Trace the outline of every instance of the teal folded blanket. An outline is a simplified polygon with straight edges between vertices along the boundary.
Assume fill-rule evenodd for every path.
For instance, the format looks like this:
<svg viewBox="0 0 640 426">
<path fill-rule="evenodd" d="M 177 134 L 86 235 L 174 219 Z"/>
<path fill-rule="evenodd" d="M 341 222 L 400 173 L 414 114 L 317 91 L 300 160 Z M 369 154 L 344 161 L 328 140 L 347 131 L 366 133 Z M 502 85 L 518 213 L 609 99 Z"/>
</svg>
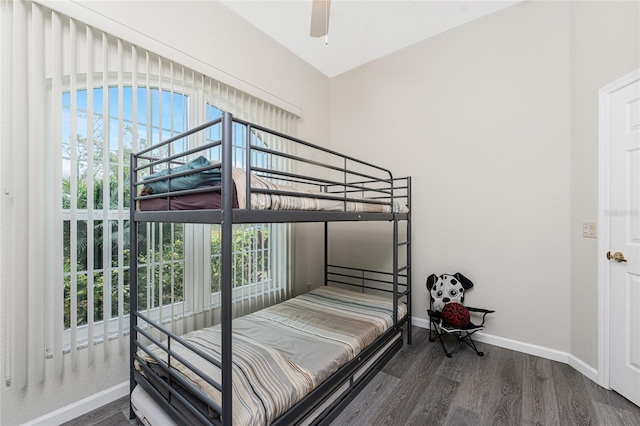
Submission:
<svg viewBox="0 0 640 426">
<path fill-rule="evenodd" d="M 176 191 L 192 189 L 202 186 L 212 186 L 221 183 L 221 173 L 220 169 L 210 169 L 208 170 L 202 170 L 178 177 L 157 181 L 144 184 L 147 188 L 151 189 L 152 193 L 161 193 L 169 191 L 169 181 L 171 191 Z M 173 174 L 205 167 L 210 166 L 214 164 L 201 155 L 195 159 L 190 161 L 182 166 L 171 168 L 171 173 Z M 165 176 L 169 174 L 169 169 L 164 170 L 154 173 L 144 178 L 143 180 L 148 180 L 153 178 Z"/>
</svg>

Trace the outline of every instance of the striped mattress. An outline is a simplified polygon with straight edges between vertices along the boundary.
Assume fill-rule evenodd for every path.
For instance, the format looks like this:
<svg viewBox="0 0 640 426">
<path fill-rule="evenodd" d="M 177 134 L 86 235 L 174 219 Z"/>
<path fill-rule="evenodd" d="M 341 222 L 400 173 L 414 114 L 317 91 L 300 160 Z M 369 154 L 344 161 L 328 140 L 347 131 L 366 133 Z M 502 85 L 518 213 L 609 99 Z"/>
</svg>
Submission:
<svg viewBox="0 0 640 426">
<path fill-rule="evenodd" d="M 275 183 L 256 175 L 251 175 L 251 187 L 257 189 L 265 189 L 284 192 L 294 192 L 299 196 L 252 192 L 251 197 L 251 208 L 263 210 L 292 210 L 315 211 L 339 211 L 373 213 L 408 213 L 408 207 L 395 202 L 393 208 L 389 205 L 375 203 L 373 199 L 350 197 L 348 201 L 314 198 L 314 196 L 327 195 L 327 193 L 301 189 L 293 186 Z M 246 209 L 246 172 L 241 169 L 234 168 L 232 174 L 234 183 L 237 193 L 237 201 L 239 208 Z"/>
<path fill-rule="evenodd" d="M 308 293 L 240 318 L 233 320 L 233 425 L 268 425 L 294 405 L 343 365 L 352 359 L 393 325 L 393 301 L 389 299 L 337 288 L 324 286 Z M 189 333 L 181 337 L 220 361 L 220 326 L 215 326 Z M 221 383 L 221 369 L 206 361 L 178 343 L 172 341 L 171 348 L 218 383 Z M 172 358 L 170 365 L 217 403 L 221 405 L 221 393 L 184 365 Z M 406 316 L 406 306 L 399 301 L 398 308 L 398 319 Z M 155 361 L 141 350 L 139 356 L 150 365 Z M 166 361 L 168 356 L 160 349 L 156 349 L 154 354 Z M 211 412 L 209 417 L 216 418 L 216 413 Z M 143 372 L 141 366 L 137 364 L 136 369 Z"/>
</svg>

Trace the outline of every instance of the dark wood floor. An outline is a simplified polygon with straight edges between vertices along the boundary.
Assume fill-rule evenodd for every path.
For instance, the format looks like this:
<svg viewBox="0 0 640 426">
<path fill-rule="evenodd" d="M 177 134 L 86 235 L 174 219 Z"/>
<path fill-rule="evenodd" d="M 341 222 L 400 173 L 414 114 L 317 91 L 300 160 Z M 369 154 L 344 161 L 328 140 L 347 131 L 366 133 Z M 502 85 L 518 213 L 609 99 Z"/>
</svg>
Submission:
<svg viewBox="0 0 640 426">
<path fill-rule="evenodd" d="M 415 328 L 412 346 L 405 345 L 402 349 L 334 421 L 331 425 L 446 425 L 450 426 L 479 425 L 613 425 L 640 426 L 640 409 L 616 393 L 601 388 L 568 365 L 493 346 L 478 344 L 486 355 L 480 358 L 469 348 L 462 348 L 451 358 L 445 358 L 439 343 L 428 343 L 428 330 Z M 107 426 L 133 424 L 127 419 L 128 409 L 127 397 L 65 424 L 82 426 L 97 425 Z"/>
</svg>

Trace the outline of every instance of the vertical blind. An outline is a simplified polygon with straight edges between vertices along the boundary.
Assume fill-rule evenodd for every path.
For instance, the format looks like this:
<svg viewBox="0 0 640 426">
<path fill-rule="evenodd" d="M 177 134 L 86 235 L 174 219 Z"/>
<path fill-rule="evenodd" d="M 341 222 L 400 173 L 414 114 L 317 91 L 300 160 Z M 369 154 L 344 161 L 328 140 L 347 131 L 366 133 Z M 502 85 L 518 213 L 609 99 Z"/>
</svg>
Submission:
<svg viewBox="0 0 640 426">
<path fill-rule="evenodd" d="M 87 350 L 89 365 L 107 358 L 127 354 L 128 270 L 129 153 L 156 143 L 226 111 L 288 134 L 295 134 L 296 116 L 147 50 L 32 2 L 0 1 L 2 58 L 0 86 L 2 102 L 2 148 L 0 239 L 3 321 L 2 346 L 10 349 L 3 365 L 6 383 L 19 388 L 44 380 L 46 356 L 52 357 L 56 374 L 63 374 L 63 356 L 70 357 L 70 369 L 80 369 L 78 351 Z M 147 312 L 180 333 L 215 323 L 219 312 L 216 267 L 219 262 L 216 240 L 219 228 L 211 225 L 149 224 L 141 227 L 142 255 L 138 272 Z M 291 233 L 288 224 L 237 225 L 236 229 L 234 301 L 235 314 L 239 316 L 288 297 L 290 292 L 289 262 Z M 285 141 L 254 133 L 254 141 L 281 150 L 288 150 Z M 287 170 L 287 161 L 255 158 L 276 169 Z M 237 144 L 238 158 L 244 159 L 242 142 Z M 117 345 L 106 344 L 108 339 L 118 339 Z"/>
</svg>

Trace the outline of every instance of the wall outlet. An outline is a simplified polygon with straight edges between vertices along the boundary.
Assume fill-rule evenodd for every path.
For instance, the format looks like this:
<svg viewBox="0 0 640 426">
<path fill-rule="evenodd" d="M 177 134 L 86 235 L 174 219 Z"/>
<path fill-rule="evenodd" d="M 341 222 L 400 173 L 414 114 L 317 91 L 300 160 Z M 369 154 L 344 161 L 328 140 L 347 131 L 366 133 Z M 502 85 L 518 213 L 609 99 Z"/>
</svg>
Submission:
<svg viewBox="0 0 640 426">
<path fill-rule="evenodd" d="M 597 238 L 597 222 L 593 221 L 584 221 L 582 224 L 582 232 L 583 238 Z"/>
</svg>

